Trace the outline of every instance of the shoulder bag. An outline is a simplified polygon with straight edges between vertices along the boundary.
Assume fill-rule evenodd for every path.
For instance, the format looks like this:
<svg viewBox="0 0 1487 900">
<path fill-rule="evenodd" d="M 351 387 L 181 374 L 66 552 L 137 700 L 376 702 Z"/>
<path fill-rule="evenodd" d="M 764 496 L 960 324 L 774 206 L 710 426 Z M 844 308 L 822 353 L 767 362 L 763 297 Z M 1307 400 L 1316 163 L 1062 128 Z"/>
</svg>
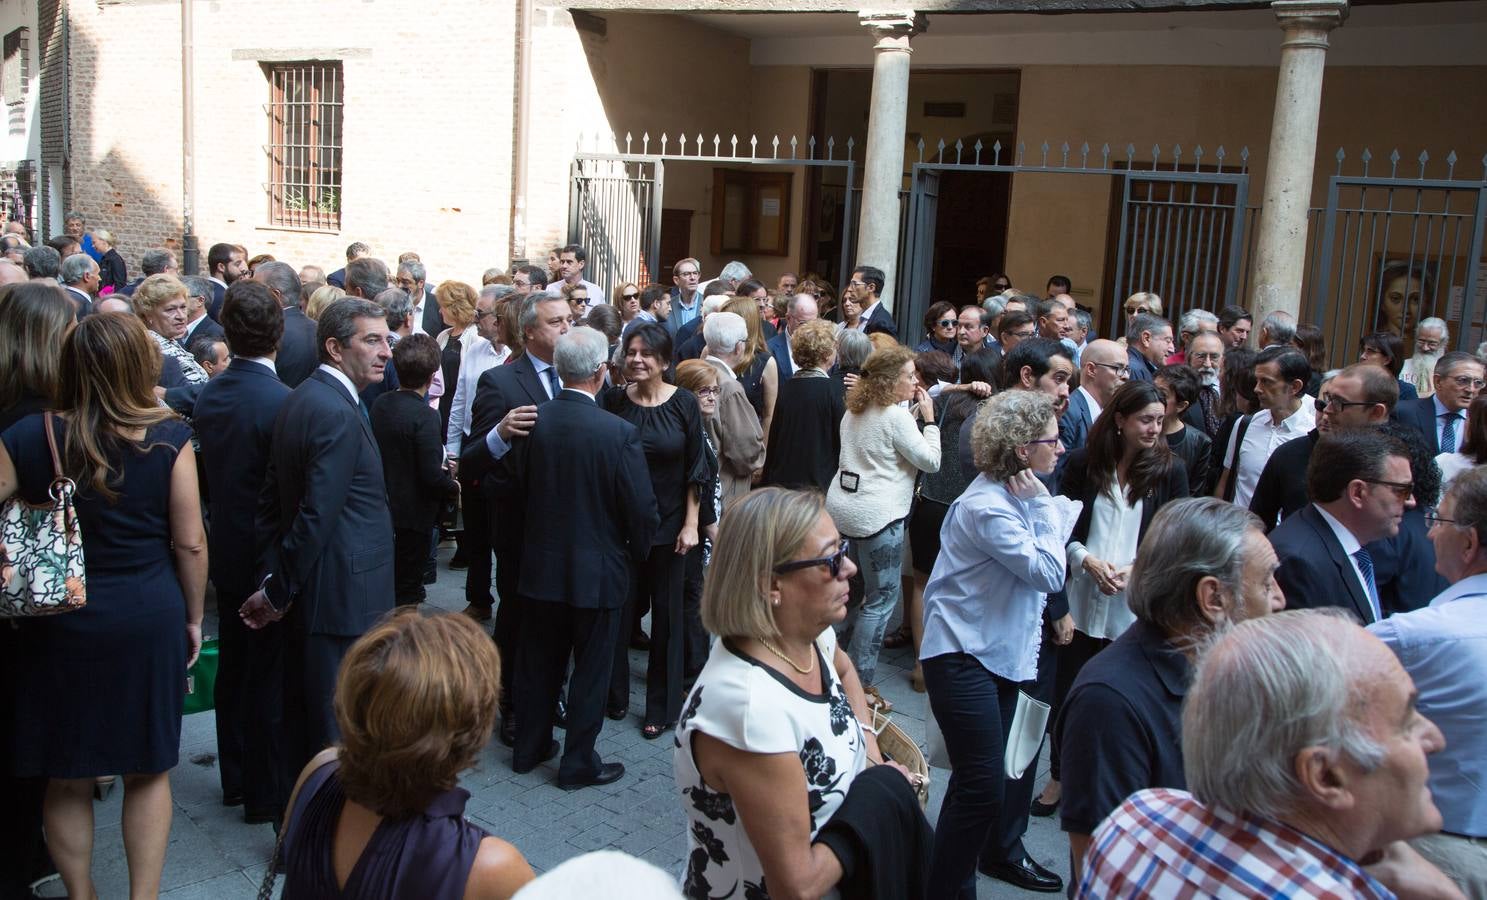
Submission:
<svg viewBox="0 0 1487 900">
<path fill-rule="evenodd" d="M 54 478 L 49 487 L 50 503 L 34 506 L 24 501 L 18 492 L 0 506 L 0 618 L 19 618 L 49 615 L 81 609 L 86 603 L 85 569 L 82 536 L 73 500 L 76 489 L 75 483 L 63 474 L 53 427 L 53 415 L 47 412 L 43 423 L 51 456 Z"/>
</svg>

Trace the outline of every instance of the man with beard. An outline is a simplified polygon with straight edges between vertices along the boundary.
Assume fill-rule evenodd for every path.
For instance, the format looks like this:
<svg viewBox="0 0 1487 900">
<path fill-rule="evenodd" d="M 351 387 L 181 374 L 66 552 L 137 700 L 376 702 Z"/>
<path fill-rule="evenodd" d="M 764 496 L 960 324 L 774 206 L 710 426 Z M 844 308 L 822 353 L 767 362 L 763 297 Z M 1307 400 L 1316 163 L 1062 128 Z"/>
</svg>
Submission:
<svg viewBox="0 0 1487 900">
<path fill-rule="evenodd" d="M 246 260 L 247 256 L 245 249 L 237 244 L 219 243 L 211 246 L 207 254 L 208 277 L 212 285 L 212 296 L 207 305 L 207 314 L 214 322 L 220 322 L 221 310 L 226 290 L 236 281 L 250 276 Z"/>
<path fill-rule="evenodd" d="M 1118 638 L 1085 665 L 1071 688 L 1053 732 L 1065 765 L 1060 827 L 1069 834 L 1073 881 L 1077 883 L 1094 828 L 1129 795 L 1147 787 L 1186 788 L 1181 747 L 1181 710 L 1197 648 L 1211 635 L 1233 623 L 1279 611 L 1286 603 L 1275 577 L 1277 558 L 1253 514 L 1214 498 L 1193 498 L 1170 502 L 1155 516 L 1138 550 L 1127 596 L 1136 621 Z"/>
<path fill-rule="evenodd" d="M 1444 353 L 1449 342 L 1449 331 L 1446 323 L 1440 318 L 1430 317 L 1422 320 L 1416 328 L 1414 354 L 1406 363 L 1400 379 L 1414 386 L 1420 398 L 1426 398 L 1434 393 L 1433 377 L 1436 365 Z"/>
<path fill-rule="evenodd" d="M 1215 332 L 1203 331 L 1195 335 L 1187 346 L 1186 361 L 1198 376 L 1200 387 L 1198 402 L 1191 405 L 1183 414 L 1185 423 L 1206 433 L 1213 439 L 1223 424 L 1219 414 L 1220 380 L 1225 350 L 1225 341 Z"/>
</svg>

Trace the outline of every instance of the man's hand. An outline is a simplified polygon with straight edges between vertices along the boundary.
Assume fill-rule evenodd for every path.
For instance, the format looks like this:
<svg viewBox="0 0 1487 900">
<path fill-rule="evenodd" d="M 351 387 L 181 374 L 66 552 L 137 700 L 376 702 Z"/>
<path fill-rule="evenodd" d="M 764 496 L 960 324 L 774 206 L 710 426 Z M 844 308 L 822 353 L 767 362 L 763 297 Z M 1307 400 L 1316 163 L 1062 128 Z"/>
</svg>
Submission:
<svg viewBox="0 0 1487 900">
<path fill-rule="evenodd" d="M 240 616 L 246 625 L 255 630 L 261 629 L 267 625 L 277 621 L 282 618 L 283 612 L 275 609 L 268 599 L 264 591 L 260 589 L 245 600 L 239 610 Z"/>
<path fill-rule="evenodd" d="M 534 404 L 514 408 L 507 413 L 497 426 L 497 432 L 503 441 L 509 443 L 513 437 L 524 437 L 528 435 L 537 420 L 537 408 Z"/>
</svg>

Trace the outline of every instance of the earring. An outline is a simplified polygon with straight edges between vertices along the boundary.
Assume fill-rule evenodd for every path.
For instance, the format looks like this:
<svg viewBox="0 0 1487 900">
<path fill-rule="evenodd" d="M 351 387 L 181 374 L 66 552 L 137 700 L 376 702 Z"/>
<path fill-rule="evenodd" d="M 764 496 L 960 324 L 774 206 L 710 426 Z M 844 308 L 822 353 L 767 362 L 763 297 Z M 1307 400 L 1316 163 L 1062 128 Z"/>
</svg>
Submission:
<svg viewBox="0 0 1487 900">
<path fill-rule="evenodd" d="M 773 606 L 778 607 L 780 604 L 779 598 L 775 598 L 773 601 Z"/>
</svg>

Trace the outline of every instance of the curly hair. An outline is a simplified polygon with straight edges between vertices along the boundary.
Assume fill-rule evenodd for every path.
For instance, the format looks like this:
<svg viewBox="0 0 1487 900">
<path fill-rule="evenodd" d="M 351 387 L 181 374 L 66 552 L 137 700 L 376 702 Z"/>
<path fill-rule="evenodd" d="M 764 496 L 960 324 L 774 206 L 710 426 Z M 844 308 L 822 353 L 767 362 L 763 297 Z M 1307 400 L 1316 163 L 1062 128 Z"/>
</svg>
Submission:
<svg viewBox="0 0 1487 900">
<path fill-rule="evenodd" d="M 347 798 L 387 818 L 398 821 L 421 813 L 438 794 L 455 787 L 458 773 L 472 765 L 490 737 L 499 695 L 500 662 L 497 650 L 483 630 L 468 617 L 457 614 L 420 615 L 412 606 L 393 611 L 353 644 L 341 665 L 333 705 L 341 735 L 339 777 Z"/>
<path fill-rule="evenodd" d="M 1009 390 L 996 395 L 984 403 L 974 422 L 971 435 L 973 459 L 977 469 L 993 480 L 1004 481 L 1029 466 L 1026 461 L 1017 455 L 1017 448 L 1039 439 L 1055 417 L 1053 399 L 1042 393 L 1023 390 Z"/>
<path fill-rule="evenodd" d="M 167 302 L 178 297 L 187 296 L 188 292 L 184 283 L 175 275 L 161 273 L 146 277 L 136 289 L 131 299 L 134 312 L 148 324 L 156 311 Z"/>
<path fill-rule="evenodd" d="M 790 350 L 799 369 L 823 368 L 836 352 L 836 340 L 835 329 L 832 323 L 819 319 L 796 326 L 789 338 Z"/>
<path fill-rule="evenodd" d="M 899 345 L 874 351 L 864 361 L 857 383 L 846 393 L 845 404 L 847 409 L 854 414 L 860 414 L 872 406 L 887 407 L 897 402 L 895 387 L 905 365 L 914 362 L 916 355 L 910 348 Z"/>
<path fill-rule="evenodd" d="M 459 281 L 444 281 L 435 291 L 435 297 L 443 317 L 455 331 L 461 331 L 474 322 L 478 292 L 471 286 Z"/>
</svg>

